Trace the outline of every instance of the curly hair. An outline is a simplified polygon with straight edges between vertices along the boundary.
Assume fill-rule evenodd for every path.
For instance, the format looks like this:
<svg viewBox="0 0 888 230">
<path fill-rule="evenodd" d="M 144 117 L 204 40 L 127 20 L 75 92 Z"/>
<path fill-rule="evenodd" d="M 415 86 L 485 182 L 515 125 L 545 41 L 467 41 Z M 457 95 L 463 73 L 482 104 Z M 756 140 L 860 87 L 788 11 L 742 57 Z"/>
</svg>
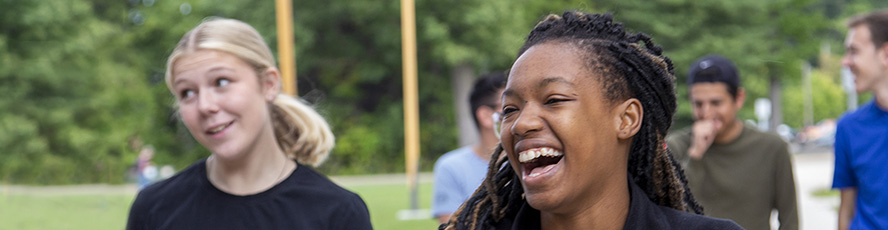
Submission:
<svg viewBox="0 0 888 230">
<path fill-rule="evenodd" d="M 574 11 L 567 11 L 560 15 L 550 15 L 536 25 L 519 51 L 518 57 L 533 46 L 549 42 L 562 42 L 580 48 L 588 70 L 600 73 L 600 82 L 605 90 L 604 97 L 612 102 L 634 98 L 641 102 L 644 113 L 640 130 L 634 137 L 631 144 L 627 170 L 634 183 L 644 191 L 650 200 L 659 205 L 702 215 L 703 211 L 690 192 L 683 171 L 666 147 L 664 138 L 671 124 L 676 107 L 672 61 L 662 54 L 662 48 L 654 44 L 649 36 L 642 33 L 628 33 L 619 22 L 614 22 L 610 14 L 591 14 Z M 440 227 L 443 229 L 490 229 L 507 216 L 514 216 L 523 203 L 523 190 L 518 176 L 510 165 L 501 145 L 493 152 L 486 178 L 472 196 L 452 215 L 449 223 Z"/>
</svg>

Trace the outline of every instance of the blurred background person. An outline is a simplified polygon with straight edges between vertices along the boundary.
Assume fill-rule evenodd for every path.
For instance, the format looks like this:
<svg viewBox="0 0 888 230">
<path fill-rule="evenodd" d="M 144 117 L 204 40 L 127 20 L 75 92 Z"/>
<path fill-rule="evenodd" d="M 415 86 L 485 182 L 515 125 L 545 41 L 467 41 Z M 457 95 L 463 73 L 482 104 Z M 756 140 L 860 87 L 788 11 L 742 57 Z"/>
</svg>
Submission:
<svg viewBox="0 0 888 230">
<path fill-rule="evenodd" d="M 697 59 L 691 66 L 688 74 L 689 96 L 695 121 L 692 126 L 670 134 L 667 139 L 668 146 L 677 160 L 683 165 L 691 192 L 704 208 L 707 216 L 731 219 L 746 229 L 758 230 L 771 229 L 770 222 L 772 211 L 776 210 L 778 215 L 779 229 L 795 230 L 799 225 L 796 192 L 792 163 L 787 143 L 775 134 L 762 132 L 752 125 L 745 125 L 737 116 L 737 112 L 742 108 L 746 98 L 745 88 L 740 87 L 740 76 L 733 62 L 719 55 L 709 55 Z"/>
<path fill-rule="evenodd" d="M 834 147 L 835 159 L 835 168 L 832 187 L 841 190 L 838 220 L 839 229 L 888 229 L 888 167 L 884 167 L 888 159 L 888 10 L 878 10 L 851 18 L 847 23 L 849 29 L 845 43 L 846 53 L 841 63 L 854 74 L 855 91 L 858 93 L 873 92 L 873 99 L 854 111 L 844 115 L 838 122 Z"/>
<path fill-rule="evenodd" d="M 194 138 L 211 152 L 211 156 L 195 163 L 173 177 L 149 186 L 140 192 L 131 208 L 126 229 L 372 229 L 367 208 L 360 196 L 340 187 L 306 165 L 317 166 L 323 162 L 334 145 L 334 137 L 324 119 L 310 107 L 297 99 L 280 94 L 281 78 L 270 50 L 259 33 L 250 25 L 234 19 L 213 18 L 205 21 L 184 35 L 168 59 L 166 81 L 171 93 L 176 96 L 179 116 Z"/>
<path fill-rule="evenodd" d="M 150 184 L 157 178 L 158 172 L 157 167 L 153 164 L 152 159 L 155 153 L 155 148 L 150 145 L 144 145 L 140 151 L 135 165 L 137 182 L 139 191 L 143 189 Z"/>
<path fill-rule="evenodd" d="M 456 211 L 459 207 L 479 186 L 486 175 L 491 154 L 499 142 L 494 126 L 496 122 L 494 116 L 500 116 L 501 108 L 501 97 L 506 81 L 506 72 L 498 71 L 483 76 L 476 81 L 469 97 L 470 110 L 479 134 L 479 140 L 473 145 L 465 146 L 442 155 L 436 162 L 434 168 L 434 176 L 432 206 L 432 214 L 441 223 L 446 223 L 452 213 Z"/>
</svg>

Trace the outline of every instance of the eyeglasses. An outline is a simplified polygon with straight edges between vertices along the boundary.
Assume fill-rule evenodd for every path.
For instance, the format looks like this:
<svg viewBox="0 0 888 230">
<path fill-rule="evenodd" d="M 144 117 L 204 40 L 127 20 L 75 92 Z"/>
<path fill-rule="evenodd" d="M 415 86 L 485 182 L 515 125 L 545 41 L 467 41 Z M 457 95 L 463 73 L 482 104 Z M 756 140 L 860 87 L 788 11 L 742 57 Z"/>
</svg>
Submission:
<svg viewBox="0 0 888 230">
<path fill-rule="evenodd" d="M 500 112 L 496 112 L 492 114 L 492 117 L 495 135 L 498 138 L 496 139 L 500 139 L 501 134 L 500 134 L 502 123 L 502 113 Z"/>
</svg>

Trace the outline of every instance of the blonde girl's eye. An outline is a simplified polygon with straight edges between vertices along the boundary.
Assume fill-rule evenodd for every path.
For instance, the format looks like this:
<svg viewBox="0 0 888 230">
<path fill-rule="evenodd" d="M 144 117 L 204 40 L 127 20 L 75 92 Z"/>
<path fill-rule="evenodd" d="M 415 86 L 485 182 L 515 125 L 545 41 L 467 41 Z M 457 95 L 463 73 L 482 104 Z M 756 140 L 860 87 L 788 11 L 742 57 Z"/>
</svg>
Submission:
<svg viewBox="0 0 888 230">
<path fill-rule="evenodd" d="M 194 90 L 186 89 L 187 90 L 182 90 L 180 93 L 180 98 L 183 99 L 187 99 L 192 97 L 197 94 L 196 93 Z"/>
<path fill-rule="evenodd" d="M 230 85 L 230 80 L 223 78 L 219 78 L 221 79 L 218 79 L 216 83 L 218 87 L 223 87 L 228 85 L 229 83 Z"/>
</svg>

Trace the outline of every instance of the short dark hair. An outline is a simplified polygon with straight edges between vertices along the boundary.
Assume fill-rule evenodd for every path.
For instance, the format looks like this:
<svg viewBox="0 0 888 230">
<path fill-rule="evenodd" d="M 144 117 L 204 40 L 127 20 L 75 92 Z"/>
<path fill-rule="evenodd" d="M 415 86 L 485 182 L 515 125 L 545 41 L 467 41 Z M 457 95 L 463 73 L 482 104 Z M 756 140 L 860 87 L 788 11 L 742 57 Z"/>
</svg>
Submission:
<svg viewBox="0 0 888 230">
<path fill-rule="evenodd" d="M 498 94 L 499 90 L 504 89 L 507 79 L 505 71 L 495 71 L 482 76 L 476 81 L 470 95 L 469 101 L 470 103 L 470 114 L 475 122 L 476 127 L 480 128 L 479 121 L 475 114 L 478 109 L 482 106 L 495 107 L 495 101 L 500 99 Z"/>
<path fill-rule="evenodd" d="M 846 24 L 850 28 L 862 25 L 866 25 L 871 33 L 871 39 L 876 49 L 888 41 L 888 9 L 880 10 L 863 14 L 859 14 L 849 19 Z"/>
<path fill-rule="evenodd" d="M 694 61 L 688 73 L 688 85 L 691 86 L 696 83 L 722 83 L 726 84 L 729 93 L 735 100 L 737 97 L 738 89 L 740 86 L 740 79 L 737 68 L 732 61 L 722 56 L 714 54 L 710 54 Z"/>
</svg>

